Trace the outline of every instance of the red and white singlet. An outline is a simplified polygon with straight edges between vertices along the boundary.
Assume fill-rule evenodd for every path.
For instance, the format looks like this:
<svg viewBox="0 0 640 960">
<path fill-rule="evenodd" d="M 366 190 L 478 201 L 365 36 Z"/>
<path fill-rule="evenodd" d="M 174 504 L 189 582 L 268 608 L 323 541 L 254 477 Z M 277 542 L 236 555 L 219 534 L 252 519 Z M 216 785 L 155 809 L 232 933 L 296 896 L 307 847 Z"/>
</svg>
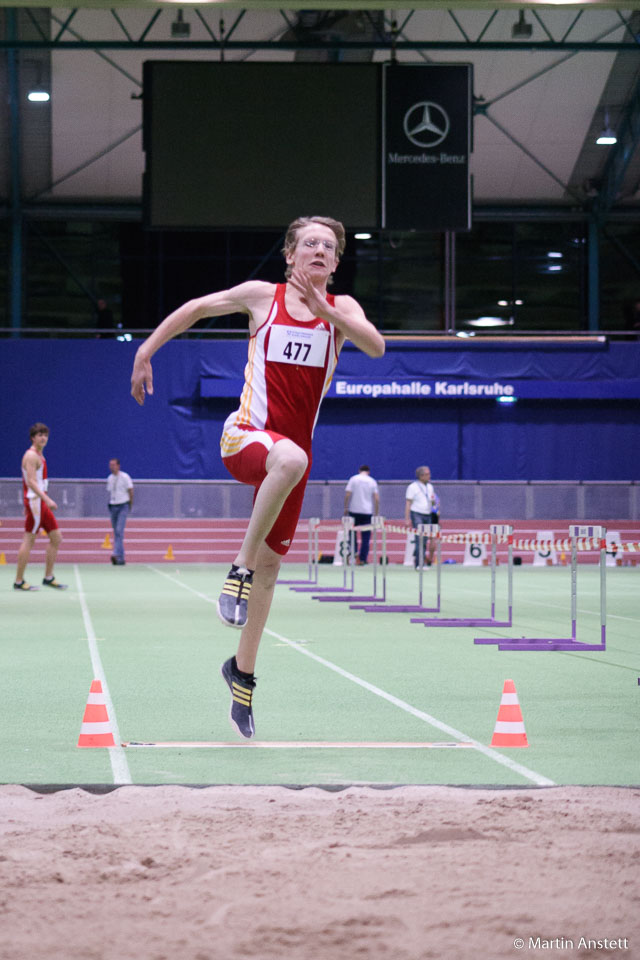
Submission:
<svg viewBox="0 0 640 960">
<path fill-rule="evenodd" d="M 36 480 L 39 487 L 42 491 L 47 492 L 48 486 L 48 476 L 46 460 L 44 456 L 40 453 L 40 465 L 36 471 Z M 37 495 L 27 484 L 27 475 L 25 469 L 22 469 L 23 479 L 23 499 L 26 506 L 30 500 L 39 499 Z"/>
<path fill-rule="evenodd" d="M 227 418 L 221 439 L 222 458 L 235 456 L 249 443 L 260 442 L 269 450 L 273 444 L 272 433 L 291 439 L 310 455 L 311 441 L 321 402 L 329 387 L 338 359 L 336 327 L 320 318 L 307 322 L 295 320 L 288 314 L 285 304 L 286 284 L 278 284 L 269 316 L 250 339 L 248 357 L 244 373 L 245 381 L 239 408 Z M 333 306 L 335 296 L 328 294 L 327 301 Z"/>
<path fill-rule="evenodd" d="M 25 509 L 25 532 L 36 534 L 42 528 L 48 533 L 58 528 L 56 518 L 50 509 L 26 483 L 26 472 L 23 467 L 23 498 Z M 47 465 L 44 456 L 40 454 L 40 464 L 36 471 L 36 480 L 39 487 L 42 491 L 46 492 L 48 488 L 48 480 Z"/>
</svg>

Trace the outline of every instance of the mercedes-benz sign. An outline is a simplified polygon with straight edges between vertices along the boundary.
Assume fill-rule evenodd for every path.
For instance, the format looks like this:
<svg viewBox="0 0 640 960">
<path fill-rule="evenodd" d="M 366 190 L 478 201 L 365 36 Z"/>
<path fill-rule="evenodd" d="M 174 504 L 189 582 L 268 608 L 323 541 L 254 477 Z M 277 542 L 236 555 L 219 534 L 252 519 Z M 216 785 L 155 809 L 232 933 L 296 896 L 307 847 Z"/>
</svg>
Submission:
<svg viewBox="0 0 640 960">
<path fill-rule="evenodd" d="M 450 126 L 449 118 L 444 109 L 434 102 L 423 101 L 413 104 L 407 111 L 404 117 L 403 126 L 405 134 L 411 143 L 418 147 L 425 148 L 432 148 L 443 142 L 449 132 Z"/>
</svg>

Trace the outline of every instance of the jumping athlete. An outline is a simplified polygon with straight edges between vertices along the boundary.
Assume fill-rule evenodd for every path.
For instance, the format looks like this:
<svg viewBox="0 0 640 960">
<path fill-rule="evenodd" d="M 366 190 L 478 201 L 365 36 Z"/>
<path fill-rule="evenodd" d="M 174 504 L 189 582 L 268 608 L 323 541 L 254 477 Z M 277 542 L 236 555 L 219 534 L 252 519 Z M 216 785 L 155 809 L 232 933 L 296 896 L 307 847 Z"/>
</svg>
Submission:
<svg viewBox="0 0 640 960">
<path fill-rule="evenodd" d="M 222 461 L 234 478 L 255 487 L 254 505 L 242 545 L 233 562 L 216 606 L 222 623 L 242 629 L 237 653 L 223 664 L 221 672 L 232 693 L 231 723 L 241 735 L 250 739 L 255 733 L 251 698 L 255 687 L 254 669 L 260 640 L 268 617 L 281 560 L 289 550 L 296 529 L 311 464 L 311 440 L 321 401 L 329 386 L 342 345 L 347 338 L 370 357 L 382 357 L 385 342 L 353 297 L 328 294 L 326 289 L 346 244 L 343 224 L 326 217 L 302 217 L 290 224 L 285 237 L 286 284 L 252 281 L 188 302 L 169 315 L 137 351 L 132 376 L 132 395 L 140 405 L 153 390 L 151 357 L 167 341 L 188 329 L 201 318 L 240 312 L 248 314 L 250 340 L 240 407 L 226 419 L 221 440 Z"/>
<path fill-rule="evenodd" d="M 47 494 L 48 482 L 47 465 L 42 451 L 49 440 L 49 429 L 44 423 L 35 423 L 30 430 L 31 446 L 25 453 L 22 460 L 23 492 L 25 511 L 25 531 L 19 551 L 14 589 L 24 591 L 38 589 L 25 582 L 24 574 L 36 536 L 41 528 L 48 535 L 49 541 L 46 549 L 45 562 L 45 575 L 42 582 L 44 586 L 60 589 L 66 589 L 66 585 L 59 583 L 54 577 L 54 564 L 62 538 L 53 511 L 57 509 L 57 504 Z"/>
</svg>

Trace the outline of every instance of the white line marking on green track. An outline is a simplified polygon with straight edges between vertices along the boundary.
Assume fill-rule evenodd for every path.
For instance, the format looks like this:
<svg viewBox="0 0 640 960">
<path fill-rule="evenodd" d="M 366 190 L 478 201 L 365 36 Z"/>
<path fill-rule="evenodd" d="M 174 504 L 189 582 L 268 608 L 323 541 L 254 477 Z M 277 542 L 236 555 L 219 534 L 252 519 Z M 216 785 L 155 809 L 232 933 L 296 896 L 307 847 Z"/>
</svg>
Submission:
<svg viewBox="0 0 640 960">
<path fill-rule="evenodd" d="M 150 742 L 139 741 L 128 741 L 122 743 L 122 747 L 131 748 L 216 749 L 406 749 L 428 749 L 475 748 L 473 743 L 467 742 L 344 742 L 300 741 L 253 741 L 249 742 L 183 741 Z"/>
<path fill-rule="evenodd" d="M 457 740 L 470 744 L 490 759 L 501 764 L 540 786 L 554 786 L 555 782 L 547 778 L 488 747 L 427 713 L 418 709 L 376 686 L 356 676 L 290 640 L 265 627 L 265 632 L 287 644 L 307 656 L 313 659 L 347 679 L 382 698 L 419 719 L 426 722 Z"/>
<path fill-rule="evenodd" d="M 178 579 L 155 567 L 149 565 L 149 569 L 182 587 L 207 602 L 213 604 L 215 603 L 215 599 L 208 596 L 196 590 L 187 584 Z"/>
<path fill-rule="evenodd" d="M 78 564 L 74 564 L 74 569 L 77 587 L 78 597 L 84 622 L 93 672 L 93 678 L 101 681 L 103 691 L 108 714 L 113 730 L 114 739 L 117 745 L 121 743 L 114 706 L 109 690 L 106 677 L 97 646 L 97 641 L 81 580 Z M 108 750 L 115 784 L 132 784 L 132 779 L 125 753 L 121 746 L 107 747 Z"/>
<path fill-rule="evenodd" d="M 408 713 L 426 722 L 457 740 L 473 746 L 488 758 L 504 766 L 528 780 L 540 786 L 556 786 L 555 782 L 503 755 L 439 720 L 345 670 L 296 643 L 265 627 L 264 632 L 367 690 L 384 699 Z M 151 570 L 163 576 L 209 603 L 215 603 L 214 599 L 205 595 L 170 575 L 154 567 L 150 567 Z"/>
</svg>

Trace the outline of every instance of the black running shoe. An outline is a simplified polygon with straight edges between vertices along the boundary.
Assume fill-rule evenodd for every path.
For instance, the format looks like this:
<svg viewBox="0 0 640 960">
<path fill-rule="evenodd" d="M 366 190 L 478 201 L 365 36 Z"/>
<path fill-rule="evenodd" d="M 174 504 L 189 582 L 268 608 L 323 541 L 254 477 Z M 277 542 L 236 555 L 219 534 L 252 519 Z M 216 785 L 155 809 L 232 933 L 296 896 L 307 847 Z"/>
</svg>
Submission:
<svg viewBox="0 0 640 960">
<path fill-rule="evenodd" d="M 217 602 L 217 610 L 219 618 L 225 625 L 242 628 L 247 623 L 248 601 L 254 573 L 246 568 L 232 566 Z"/>
<path fill-rule="evenodd" d="M 232 695 L 230 714 L 230 722 L 237 732 L 242 736 L 248 739 L 254 736 L 255 730 L 252 707 L 252 694 L 257 682 L 254 677 L 248 678 L 241 676 L 237 670 L 234 656 L 224 663 L 221 668 L 221 675 L 228 685 Z"/>
<path fill-rule="evenodd" d="M 19 582 L 14 582 L 13 587 L 16 590 L 25 591 L 30 591 L 39 589 L 30 585 L 25 581 L 23 580 Z"/>
<path fill-rule="evenodd" d="M 53 575 L 51 578 L 43 578 L 42 584 L 49 587 L 62 590 L 67 589 L 67 585 L 62 584 L 57 581 Z"/>
</svg>

